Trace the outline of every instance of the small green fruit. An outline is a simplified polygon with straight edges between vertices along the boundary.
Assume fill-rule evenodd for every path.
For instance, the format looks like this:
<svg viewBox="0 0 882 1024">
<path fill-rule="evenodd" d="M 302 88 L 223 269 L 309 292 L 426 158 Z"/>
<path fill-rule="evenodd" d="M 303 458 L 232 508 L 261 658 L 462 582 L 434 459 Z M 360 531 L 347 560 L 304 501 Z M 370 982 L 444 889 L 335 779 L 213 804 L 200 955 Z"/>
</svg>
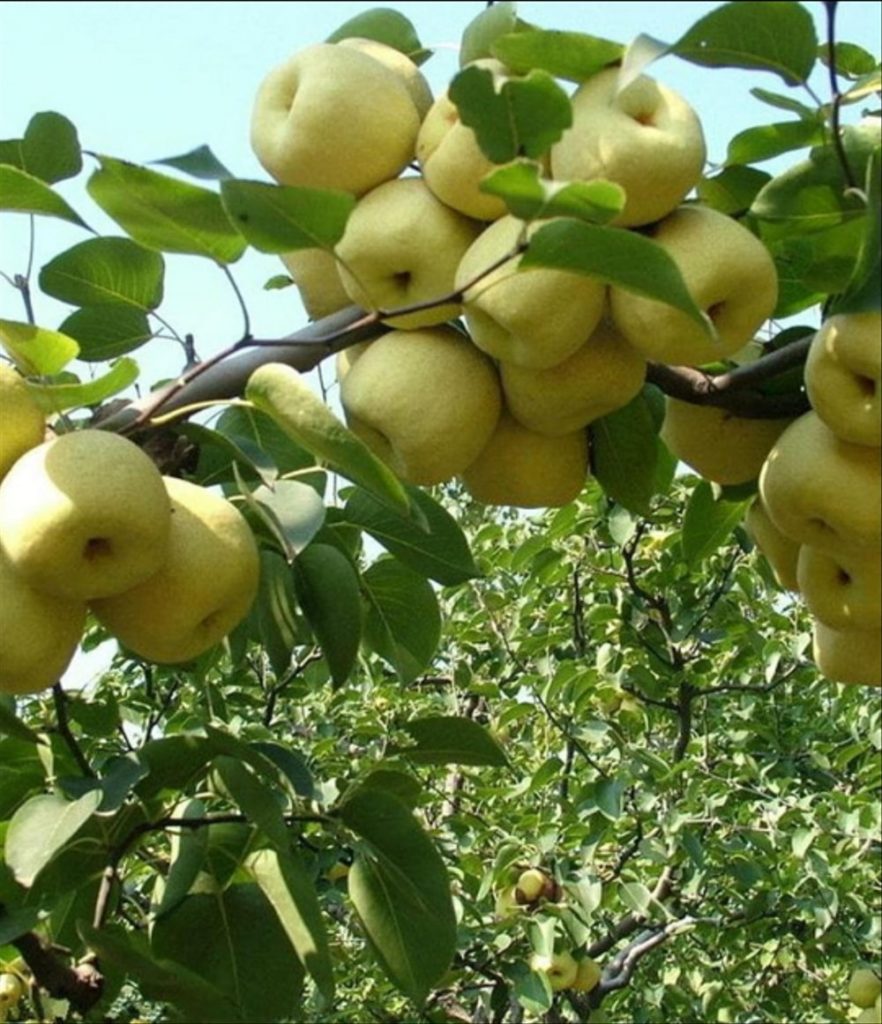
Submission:
<svg viewBox="0 0 882 1024">
<path fill-rule="evenodd" d="M 852 973 L 848 989 L 848 998 L 855 1005 L 862 1008 L 871 1008 L 882 990 L 882 981 L 874 971 L 868 968 L 858 968 Z"/>
</svg>

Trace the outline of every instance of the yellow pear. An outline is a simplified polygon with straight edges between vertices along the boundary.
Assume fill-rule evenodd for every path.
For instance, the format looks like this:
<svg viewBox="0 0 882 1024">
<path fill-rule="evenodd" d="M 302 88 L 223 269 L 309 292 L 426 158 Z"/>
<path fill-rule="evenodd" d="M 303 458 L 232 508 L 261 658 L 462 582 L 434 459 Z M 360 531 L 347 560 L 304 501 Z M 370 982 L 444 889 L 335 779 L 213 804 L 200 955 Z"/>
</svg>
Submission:
<svg viewBox="0 0 882 1024">
<path fill-rule="evenodd" d="M 788 419 L 752 419 L 736 416 L 727 410 L 708 405 L 698 405 L 667 397 L 666 410 L 661 436 L 670 451 L 704 478 L 722 485 L 735 485 L 755 480 L 775 442 L 792 420 Z"/>
<path fill-rule="evenodd" d="M 485 229 L 465 254 L 456 273 L 456 288 L 465 290 L 463 309 L 471 337 L 477 346 L 495 358 L 515 365 L 532 369 L 546 369 L 557 365 L 576 353 L 597 328 L 604 310 L 607 288 L 600 280 L 563 270 L 542 267 L 519 270 L 520 256 L 515 256 L 479 280 L 480 275 L 516 250 L 525 238 L 526 224 L 511 216 L 506 216 Z"/>
<path fill-rule="evenodd" d="M 0 363 L 0 478 L 1 480 L 21 455 L 43 442 L 45 430 L 45 416 L 30 393 L 22 376 L 9 366 Z"/>
<path fill-rule="evenodd" d="M 442 202 L 469 217 L 482 221 L 493 221 L 506 214 L 507 208 L 503 199 L 479 190 L 480 181 L 497 168 L 484 154 L 477 143 L 473 130 L 462 123 L 457 108 L 446 93 L 437 98 L 423 120 L 416 143 L 416 153 L 424 179 L 431 190 Z M 503 65 L 493 59 L 475 61 L 473 65 L 491 70 L 498 87 L 508 76 Z"/>
<path fill-rule="evenodd" d="M 878 627 L 871 630 L 835 630 L 815 619 L 813 630 L 813 654 L 818 670 L 831 681 L 848 684 L 857 684 L 877 687 L 882 686 L 882 630 Z"/>
<path fill-rule="evenodd" d="M 421 121 L 426 115 L 433 102 L 433 98 L 430 86 L 417 65 L 404 53 L 390 46 L 373 39 L 361 37 L 348 37 L 339 41 L 336 45 L 357 50 L 377 60 L 394 72 L 401 78 L 410 95 Z"/>
<path fill-rule="evenodd" d="M 515 890 L 517 902 L 522 905 L 536 902 L 544 893 L 549 879 L 544 872 L 537 868 L 530 868 L 521 872 L 517 880 Z"/>
<path fill-rule="evenodd" d="M 822 420 L 840 439 L 856 444 L 879 447 L 882 443 L 882 316 L 879 312 L 838 314 L 825 321 L 813 340 L 805 367 L 805 384 L 811 404 Z"/>
<path fill-rule="evenodd" d="M 539 974 L 544 974 L 548 979 L 551 989 L 555 992 L 570 988 L 578 976 L 578 964 L 570 952 L 560 952 L 549 956 L 534 954 L 531 959 L 530 964 L 531 970 Z"/>
<path fill-rule="evenodd" d="M 505 362 L 500 362 L 500 372 L 506 404 L 512 415 L 523 425 L 539 433 L 558 435 L 576 431 L 624 406 L 639 393 L 645 380 L 646 361 L 607 321 L 601 321 L 588 340 L 571 356 L 555 366 L 545 369 L 532 369 Z"/>
<path fill-rule="evenodd" d="M 833 554 L 804 545 L 800 551 L 797 574 L 800 591 L 812 615 L 832 629 L 845 630 L 851 629 L 866 630 L 877 629 L 882 623 L 882 550 L 842 549 Z"/>
<path fill-rule="evenodd" d="M 0 670 L 0 693 L 21 694 L 37 692 L 52 686 L 59 680 L 75 653 L 85 626 L 86 608 L 83 602 L 53 596 L 32 589 L 14 569 L 4 554 L 0 552 Z"/>
<path fill-rule="evenodd" d="M 754 543 L 768 563 L 779 585 L 785 590 L 797 592 L 799 588 L 797 574 L 798 561 L 801 548 L 800 544 L 781 532 L 770 518 L 760 498 L 756 497 L 746 513 L 745 524 L 747 531 Z"/>
<path fill-rule="evenodd" d="M 256 595 L 259 578 L 259 555 L 254 536 L 241 512 L 221 495 L 189 482 L 173 478 L 164 478 L 172 510 L 172 522 L 167 559 L 158 573 L 125 593 L 91 603 L 92 610 L 100 622 L 127 647 L 145 659 L 163 664 L 190 661 L 220 642 L 246 616 Z"/>
<path fill-rule="evenodd" d="M 167 551 L 171 509 L 159 470 L 136 444 L 118 435 L 100 430 L 82 430 L 62 435 L 24 453 L 0 484 L 0 543 L 16 570 L 33 588 L 78 601 L 121 593 L 155 573 L 161 567 Z"/>
<path fill-rule="evenodd" d="M 299 250 L 284 254 L 281 258 L 297 288 L 302 302 L 311 320 L 322 319 L 352 304 L 340 276 L 336 259 L 331 251 L 319 248 Z"/>
<path fill-rule="evenodd" d="M 867 1008 L 862 1010 L 855 1020 L 855 1024 L 882 1024 L 882 1009 L 874 1004 Z"/>
<path fill-rule="evenodd" d="M 453 292 L 457 268 L 461 259 L 480 232 L 480 225 L 438 201 L 421 178 L 408 177 L 385 183 L 361 198 L 348 220 L 344 234 L 335 250 L 344 286 L 352 302 L 371 310 L 388 310 L 415 305 L 443 298 Z M 444 323 L 460 315 L 460 305 L 456 301 L 385 319 L 386 323 L 397 328 L 412 329 Z"/>
<path fill-rule="evenodd" d="M 677 92 L 642 74 L 620 90 L 620 69 L 613 66 L 596 74 L 578 88 L 572 98 L 573 124 L 551 150 L 551 176 L 560 181 L 606 179 L 622 186 L 627 194 L 626 206 L 615 222 L 623 226 L 644 225 L 661 219 L 676 208 L 701 178 L 706 155 L 705 142 L 700 122 L 694 110 Z"/>
<path fill-rule="evenodd" d="M 882 543 L 882 510 L 879 499 L 882 449 L 855 445 L 840 441 L 813 411 L 793 422 L 782 434 L 771 451 L 760 474 L 759 486 L 762 499 L 769 515 L 779 530 L 796 541 L 834 554 L 854 546 L 878 549 Z"/>
<path fill-rule="evenodd" d="M 339 189 L 360 195 L 397 176 L 413 158 L 420 117 L 411 95 L 400 75 L 371 56 L 352 47 L 321 43 L 302 49 L 268 74 L 258 90 L 252 116 L 250 144 L 266 171 L 281 184 L 316 188 Z"/>
<path fill-rule="evenodd" d="M 650 360 L 666 364 L 701 365 L 730 357 L 743 348 L 775 310 L 778 293 L 777 270 L 766 247 L 743 225 L 718 211 L 700 206 L 682 206 L 654 226 L 649 235 L 675 262 L 695 303 L 708 315 L 716 330 L 716 338 L 709 337 L 696 322 L 676 308 L 618 287 L 610 288 L 612 318 L 630 343 Z"/>
<path fill-rule="evenodd" d="M 350 428 L 406 482 L 426 486 L 442 483 L 462 471 L 480 454 L 496 427 L 502 404 L 498 376 L 494 365 L 459 332 L 447 327 L 432 327 L 409 331 L 394 331 L 345 351 L 338 363 L 341 402 Z"/>
<path fill-rule="evenodd" d="M 588 992 L 592 991 L 599 983 L 602 977 L 602 969 L 598 963 L 592 959 L 587 957 L 577 961 L 578 965 L 578 970 L 576 978 L 571 987 L 574 991 Z"/>
<path fill-rule="evenodd" d="M 862 1008 L 871 1008 L 882 991 L 882 981 L 879 974 L 869 968 L 855 968 L 850 978 L 848 990 L 848 998 L 855 1005 Z"/>
<path fill-rule="evenodd" d="M 461 475 L 463 483 L 473 498 L 488 505 L 508 505 L 526 508 L 560 507 L 574 500 L 581 492 L 588 476 L 588 437 L 584 430 L 557 437 L 539 434 L 522 426 L 507 411 L 502 414 L 496 430 L 479 456 Z"/>
</svg>

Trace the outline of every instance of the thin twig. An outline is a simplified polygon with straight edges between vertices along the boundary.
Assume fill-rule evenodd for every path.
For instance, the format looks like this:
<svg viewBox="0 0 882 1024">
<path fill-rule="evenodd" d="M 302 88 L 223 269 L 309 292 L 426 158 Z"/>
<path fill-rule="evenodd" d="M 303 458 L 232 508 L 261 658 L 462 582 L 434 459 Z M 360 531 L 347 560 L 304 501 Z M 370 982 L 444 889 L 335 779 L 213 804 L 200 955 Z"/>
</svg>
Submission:
<svg viewBox="0 0 882 1024">
<path fill-rule="evenodd" d="M 58 731 L 75 760 L 82 774 L 89 778 L 97 778 L 96 774 L 76 740 L 71 730 L 67 710 L 67 697 L 59 682 L 52 688 Z"/>
<path fill-rule="evenodd" d="M 847 184 L 850 189 L 855 189 L 859 186 L 849 162 L 842 137 L 841 124 L 841 108 L 843 101 L 843 96 L 839 88 L 838 79 L 836 44 L 836 16 L 838 3 L 831 0 L 825 0 L 824 4 L 827 16 L 827 44 L 828 66 L 832 94 L 831 117 L 832 140 Z"/>
</svg>

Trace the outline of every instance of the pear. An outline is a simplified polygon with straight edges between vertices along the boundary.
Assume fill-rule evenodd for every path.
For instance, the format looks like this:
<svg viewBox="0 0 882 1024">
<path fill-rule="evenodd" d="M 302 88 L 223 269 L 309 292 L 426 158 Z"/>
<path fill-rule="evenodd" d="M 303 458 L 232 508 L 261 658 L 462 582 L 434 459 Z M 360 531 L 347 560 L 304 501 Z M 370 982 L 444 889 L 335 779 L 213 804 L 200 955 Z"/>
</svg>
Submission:
<svg viewBox="0 0 882 1024">
<path fill-rule="evenodd" d="M 443 203 L 471 218 L 482 221 L 493 221 L 507 213 L 507 208 L 502 198 L 480 191 L 480 181 L 497 168 L 481 150 L 472 129 L 461 123 L 458 108 L 445 93 L 437 98 L 423 120 L 416 143 L 416 153 L 424 179 L 431 190 Z M 476 66 L 491 70 L 498 87 L 508 76 L 506 70 L 498 61 L 487 59 L 473 62 Z"/>
<path fill-rule="evenodd" d="M 617 66 L 603 70 L 583 83 L 572 96 L 573 124 L 551 150 L 551 172 L 553 178 L 560 181 L 605 179 L 621 185 L 627 193 L 626 206 L 614 223 L 631 227 L 658 221 L 676 208 L 700 179 L 707 154 L 700 120 L 690 105 L 675 91 L 644 75 L 639 76 L 623 89 L 619 88 L 621 73 Z"/>
<path fill-rule="evenodd" d="M 241 513 L 224 497 L 188 481 L 164 477 L 172 512 L 168 553 L 160 572 L 125 593 L 90 603 L 96 618 L 128 648 L 149 661 L 174 664 L 194 659 L 224 639 L 247 615 L 256 595 L 260 569 L 258 549 L 251 530 Z"/>
<path fill-rule="evenodd" d="M 363 197 L 349 217 L 344 234 L 335 249 L 343 284 L 352 302 L 371 310 L 387 310 L 421 304 L 443 298 L 453 292 L 457 268 L 462 257 L 480 233 L 480 225 L 439 202 L 420 178 L 410 177 L 384 183 Z M 385 324 L 406 330 L 439 324 L 456 318 L 460 313 L 459 302 L 449 302 L 386 319 Z"/>
<path fill-rule="evenodd" d="M 13 694 L 34 693 L 53 686 L 61 677 L 77 649 L 86 622 L 86 608 L 83 602 L 52 596 L 33 589 L 15 570 L 4 554 L 0 553 L 0 693 Z"/>
<path fill-rule="evenodd" d="M 383 182 L 394 179 L 413 158 L 421 116 L 401 75 L 371 56 L 352 47 L 321 43 L 302 49 L 268 74 L 258 90 L 252 115 L 251 146 L 263 166 L 274 179 L 284 185 L 343 190 L 360 196 Z"/>
<path fill-rule="evenodd" d="M 592 959 L 586 957 L 577 961 L 578 967 L 577 976 L 571 987 L 574 991 L 589 992 L 593 990 L 599 983 L 602 977 L 602 969 L 598 963 Z"/>
<path fill-rule="evenodd" d="M 882 991 L 882 980 L 875 971 L 869 968 L 855 968 L 850 978 L 848 990 L 848 998 L 855 1005 L 861 1008 L 871 1008 Z"/>
<path fill-rule="evenodd" d="M 578 964 L 570 952 L 561 952 L 546 956 L 535 953 L 531 958 L 530 967 L 534 972 L 545 975 L 553 992 L 561 991 L 572 987 L 578 975 Z"/>
<path fill-rule="evenodd" d="M 803 545 L 799 554 L 797 574 L 799 589 L 810 612 L 827 626 L 837 630 L 877 630 L 882 622 L 882 551 L 868 551 L 864 549 L 842 549 L 833 554 Z"/>
<path fill-rule="evenodd" d="M 739 222 L 715 210 L 698 206 L 683 206 L 652 227 L 649 236 L 668 253 L 678 267 L 692 298 L 714 324 L 717 337 L 710 337 L 693 319 L 673 307 L 616 286 L 610 289 L 611 312 L 615 324 L 631 344 L 649 360 L 665 364 L 702 365 L 731 357 L 745 346 L 776 309 L 778 290 L 777 268 L 763 243 Z"/>
<path fill-rule="evenodd" d="M 801 545 L 781 532 L 770 518 L 760 498 L 756 497 L 746 513 L 745 524 L 748 533 L 756 546 L 769 564 L 777 582 L 785 591 L 798 592 L 799 588 L 797 570 Z"/>
<path fill-rule="evenodd" d="M 813 654 L 818 670 L 830 680 L 839 683 L 865 685 L 877 687 L 882 686 L 882 631 L 879 627 L 869 630 L 840 630 L 832 629 L 816 619 L 813 630 Z"/>
<path fill-rule="evenodd" d="M 882 316 L 879 312 L 837 314 L 824 322 L 812 341 L 805 368 L 805 385 L 813 408 L 838 438 L 855 444 L 879 447 L 882 443 Z"/>
<path fill-rule="evenodd" d="M 528 904 L 536 902 L 544 894 L 548 882 L 548 878 L 543 871 L 537 868 L 531 868 L 523 871 L 518 877 L 515 888 L 516 897 L 518 904 Z"/>
<path fill-rule="evenodd" d="M 165 559 L 170 525 L 170 505 L 158 468 L 138 446 L 121 436 L 99 430 L 86 429 L 59 436 L 24 453 L 0 484 L 0 544 L 15 568 L 31 586 L 50 594 L 79 601 L 121 593 L 157 572 Z"/>
<path fill-rule="evenodd" d="M 333 252 L 319 248 L 309 248 L 283 254 L 281 258 L 297 288 L 302 302 L 311 320 L 322 319 L 352 304 L 340 276 L 336 259 Z"/>
<path fill-rule="evenodd" d="M 406 482 L 424 486 L 438 485 L 464 470 L 479 456 L 495 429 L 503 402 L 496 368 L 462 334 L 448 327 L 430 327 L 419 330 L 394 331 L 345 351 L 338 361 L 340 397 L 349 427 Z"/>
<path fill-rule="evenodd" d="M 433 102 L 431 89 L 425 77 L 414 62 L 406 54 L 391 46 L 374 39 L 361 37 L 347 37 L 338 41 L 337 46 L 352 48 L 373 58 L 397 74 L 403 82 L 416 108 L 420 121 L 424 119 Z"/>
<path fill-rule="evenodd" d="M 534 431 L 554 436 L 574 432 L 628 404 L 642 389 L 646 372 L 646 359 L 628 344 L 609 322 L 601 321 L 589 338 L 574 354 L 555 366 L 543 370 L 524 367 L 502 361 L 499 367 L 506 404 L 512 415 L 523 425 Z"/>
<path fill-rule="evenodd" d="M 45 420 L 43 412 L 30 393 L 23 377 L 9 366 L 0 363 L 0 481 L 14 463 L 27 451 L 39 445 L 44 440 Z"/>
<path fill-rule="evenodd" d="M 794 540 L 833 554 L 852 547 L 878 549 L 882 543 L 882 511 L 879 500 L 882 449 L 855 445 L 839 440 L 813 411 L 794 421 L 781 435 L 766 460 L 759 478 L 760 494 L 769 515 L 779 530 Z"/>
<path fill-rule="evenodd" d="M 473 498 L 488 505 L 508 505 L 526 508 L 560 507 L 574 500 L 581 493 L 589 473 L 588 458 L 589 447 L 587 433 L 580 431 L 557 437 L 539 434 L 522 426 L 506 411 L 501 416 L 496 430 L 479 456 L 461 475 L 463 483 Z"/>
<path fill-rule="evenodd" d="M 602 281 L 583 275 L 553 268 L 531 268 L 520 271 L 520 256 L 514 256 L 485 276 L 480 276 L 515 251 L 531 232 L 523 222 L 512 216 L 506 216 L 484 230 L 465 254 L 456 273 L 455 287 L 464 290 L 463 308 L 470 335 L 477 346 L 493 357 L 513 365 L 531 369 L 548 369 L 571 357 L 585 344 L 599 324 L 604 310 L 607 289 Z"/>
<path fill-rule="evenodd" d="M 660 436 L 671 452 L 705 479 L 724 485 L 737 485 L 757 479 L 770 450 L 792 419 L 751 419 L 737 416 L 724 409 L 708 405 L 693 404 L 668 397 L 665 404 L 665 417 Z"/>
</svg>

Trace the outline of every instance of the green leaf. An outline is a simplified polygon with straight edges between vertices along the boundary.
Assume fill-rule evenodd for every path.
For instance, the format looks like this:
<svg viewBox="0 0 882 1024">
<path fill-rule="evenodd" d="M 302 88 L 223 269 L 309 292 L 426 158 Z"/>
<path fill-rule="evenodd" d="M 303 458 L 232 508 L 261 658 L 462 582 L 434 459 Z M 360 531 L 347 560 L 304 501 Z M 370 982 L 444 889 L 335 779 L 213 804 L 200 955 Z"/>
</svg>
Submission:
<svg viewBox="0 0 882 1024">
<path fill-rule="evenodd" d="M 50 187 L 38 178 L 10 165 L 0 165 L 0 210 L 25 213 L 58 218 L 91 230 L 67 202 Z"/>
<path fill-rule="evenodd" d="M 395 669 L 402 682 L 409 683 L 428 667 L 440 641 L 441 619 L 437 599 L 431 585 L 421 576 L 392 558 L 383 558 L 372 565 L 361 577 L 368 602 L 368 610 L 365 625 L 365 637 L 370 646 Z"/>
<path fill-rule="evenodd" d="M 209 827 L 188 828 L 182 827 L 170 833 L 169 870 L 163 881 L 160 901 L 152 909 L 155 920 L 175 909 L 187 897 L 205 862 L 209 844 Z M 205 804 L 197 799 L 185 800 L 183 805 L 175 809 L 174 817 L 184 819 L 198 819 L 205 816 L 206 810 Z"/>
<path fill-rule="evenodd" d="M 44 740 L 16 716 L 14 712 L 14 706 L 9 706 L 0 698 L 0 733 L 31 744 L 45 744 Z"/>
<path fill-rule="evenodd" d="M 778 75 L 791 86 L 806 83 L 815 64 L 818 44 L 813 18 L 802 4 L 785 0 L 739 0 L 724 4 L 696 22 L 670 50 L 689 62 L 710 67 L 730 67 L 769 71 Z"/>
<path fill-rule="evenodd" d="M 810 121 L 818 121 L 818 112 L 815 108 L 811 107 L 788 95 L 783 95 L 760 88 L 753 88 L 749 91 L 754 97 L 767 104 L 778 109 L 784 109 L 796 114 L 801 118 Z"/>
<path fill-rule="evenodd" d="M 623 902 L 630 910 L 639 915 L 645 915 L 653 903 L 653 898 L 650 890 L 644 884 L 633 882 L 622 882 L 618 888 Z"/>
<path fill-rule="evenodd" d="M 260 182 L 229 179 L 221 183 L 221 195 L 224 207 L 231 220 L 252 246 L 264 253 L 282 253 L 305 248 L 331 248 L 342 238 L 348 218 L 357 201 L 351 194 L 340 191 L 284 186 Z"/>
<path fill-rule="evenodd" d="M 182 734 L 149 741 L 140 749 L 139 757 L 149 770 L 148 776 L 137 785 L 137 794 L 144 800 L 149 800 L 166 790 L 171 791 L 182 790 L 203 773 L 213 754 L 212 747 L 203 735 Z"/>
<path fill-rule="evenodd" d="M 90 176 L 87 188 L 92 199 L 136 241 L 152 249 L 203 256 L 221 264 L 233 263 L 242 256 L 247 244 L 229 220 L 218 195 L 206 189 L 183 182 L 146 168 L 105 156 L 99 156 L 101 167 Z"/>
<path fill-rule="evenodd" d="M 279 479 L 273 482 L 271 486 L 261 486 L 251 496 L 271 518 L 275 533 L 290 562 L 307 547 L 324 524 L 326 513 L 325 506 L 321 498 L 312 487 L 292 480 Z"/>
<path fill-rule="evenodd" d="M 63 302 L 78 306 L 102 305 L 108 303 L 129 305 L 146 312 L 159 307 L 163 297 L 164 261 L 160 254 L 123 237 L 103 237 L 87 240 L 61 253 L 43 267 L 39 276 L 39 285 L 44 293 Z"/>
<path fill-rule="evenodd" d="M 292 474 L 314 465 L 314 459 L 311 453 L 291 443 L 291 439 L 268 415 L 253 408 L 239 406 L 225 410 L 217 422 L 216 431 L 224 437 L 250 452 L 259 450 L 266 455 L 259 464 L 264 465 L 270 460 L 280 475 Z"/>
<path fill-rule="evenodd" d="M 258 596 L 248 618 L 241 627 L 250 642 L 253 637 L 258 638 L 274 672 L 280 676 L 290 669 L 293 648 L 305 632 L 298 621 L 296 600 L 291 568 L 285 559 L 274 551 L 263 549 L 261 553 L 261 575 Z"/>
<path fill-rule="evenodd" d="M 782 154 L 820 144 L 825 141 L 826 131 L 824 125 L 818 120 L 812 121 L 800 120 L 765 125 L 749 128 L 735 135 L 729 143 L 726 160 L 727 165 L 749 164 L 771 159 Z"/>
<path fill-rule="evenodd" d="M 121 926 L 109 925 L 96 929 L 81 920 L 79 930 L 85 945 L 98 956 L 103 964 L 113 967 L 136 981 L 140 992 L 148 999 L 152 999 L 160 1004 L 171 1003 L 188 1020 L 209 1020 L 222 1024 L 245 1020 L 237 1011 L 232 999 L 210 982 L 179 963 L 158 957 L 148 945 L 144 934 L 125 931 Z"/>
<path fill-rule="evenodd" d="M 473 559 L 464 533 L 452 516 L 424 490 L 412 486 L 408 490 L 414 508 L 420 513 L 425 525 L 425 529 L 412 518 L 406 518 L 393 512 L 369 493 L 357 488 L 348 499 L 345 508 L 346 519 L 367 532 L 403 563 L 415 571 L 443 585 L 453 586 L 479 576 L 480 572 Z"/>
<path fill-rule="evenodd" d="M 628 230 L 563 219 L 543 226 L 531 237 L 528 249 L 521 260 L 520 267 L 548 266 L 588 275 L 672 306 L 684 312 L 710 333 L 713 329 L 707 318 L 692 299 L 677 265 L 665 250 L 650 239 Z"/>
<path fill-rule="evenodd" d="M 327 1003 L 332 1003 L 334 996 L 334 979 L 327 934 L 315 888 L 296 853 L 290 850 L 273 850 L 266 849 L 255 852 L 247 859 L 245 867 L 271 904 L 300 961 L 315 981 L 318 988 Z"/>
<path fill-rule="evenodd" d="M 761 188 L 771 180 L 771 174 L 748 166 L 729 166 L 711 177 L 702 178 L 697 185 L 697 193 L 702 203 L 730 216 L 742 215 L 750 208 Z"/>
<path fill-rule="evenodd" d="M 303 969 L 270 903 L 257 884 L 236 884 L 219 893 L 191 895 L 173 911 L 154 924 L 151 937 L 151 953 L 161 962 L 178 964 L 213 988 L 235 1007 L 235 1020 L 269 1024 L 281 1020 L 297 1020 L 303 984 Z M 200 1007 L 198 1015 L 186 1018 L 192 1020 L 216 1019 Z"/>
<path fill-rule="evenodd" d="M 879 65 L 876 57 L 858 45 L 847 42 L 836 42 L 834 49 L 835 68 L 838 74 L 846 78 L 857 79 L 870 74 L 877 70 Z M 829 47 L 825 45 L 819 48 L 819 57 L 825 65 L 829 67 Z"/>
<path fill-rule="evenodd" d="M 100 805 L 103 795 L 99 789 L 94 789 L 72 803 L 57 795 L 42 795 L 31 798 L 16 811 L 10 822 L 5 845 L 5 859 L 20 884 L 30 888 L 37 876 L 89 821 Z"/>
<path fill-rule="evenodd" d="M 577 32 L 534 29 L 536 30 L 509 33 L 498 38 L 492 44 L 492 53 L 512 71 L 523 74 L 535 69 L 543 70 L 555 77 L 577 82 L 585 81 L 609 65 L 622 60 L 626 48 L 619 43 Z"/>
<path fill-rule="evenodd" d="M 362 607 L 358 576 L 350 561 L 337 549 L 329 545 L 315 543 L 303 550 L 294 563 L 293 569 L 295 589 L 301 606 L 328 663 L 334 683 L 339 686 L 348 678 L 355 664 L 362 635 Z"/>
<path fill-rule="evenodd" d="M 526 78 L 507 80 L 497 89 L 493 73 L 488 69 L 471 66 L 458 73 L 451 83 L 447 94 L 458 109 L 462 123 L 473 129 L 479 146 L 490 161 L 502 164 L 523 156 L 538 159 L 555 143 L 572 124 L 572 109 L 568 96 L 551 76 L 542 71 L 531 72 Z"/>
<path fill-rule="evenodd" d="M 79 348 L 75 341 L 62 333 L 15 321 L 0 320 L 0 344 L 13 358 L 25 374 L 36 376 L 45 375 L 49 376 L 59 373 L 72 360 L 78 356 Z"/>
<path fill-rule="evenodd" d="M 132 306 L 110 303 L 85 307 L 76 311 L 66 318 L 60 326 L 59 330 L 79 344 L 79 359 L 88 362 L 103 362 L 134 351 L 153 337 L 153 332 L 146 314 Z"/>
<path fill-rule="evenodd" d="M 834 299 L 830 313 L 856 313 L 882 310 L 882 154 L 877 151 L 873 156 L 868 166 L 866 192 L 869 199 L 858 257 L 844 294 Z"/>
<path fill-rule="evenodd" d="M 540 166 L 532 162 L 518 161 L 493 171 L 480 184 L 480 190 L 503 198 L 511 214 L 523 220 L 567 216 L 595 223 L 606 223 L 619 214 L 624 207 L 625 193 L 621 186 L 604 180 L 564 183 L 542 179 Z"/>
<path fill-rule="evenodd" d="M 390 793 L 409 808 L 414 809 L 419 805 L 423 792 L 422 787 L 419 782 L 414 776 L 401 771 L 381 768 L 373 770 L 359 782 L 359 789 L 374 788 Z"/>
<path fill-rule="evenodd" d="M 42 385 L 32 385 L 29 389 L 40 406 L 48 413 L 55 413 L 70 409 L 98 405 L 134 384 L 140 374 L 139 365 L 133 359 L 123 358 L 116 361 L 107 372 L 84 383 L 66 383 Z"/>
<path fill-rule="evenodd" d="M 339 809 L 342 822 L 363 839 L 348 877 L 349 893 L 372 947 L 392 982 L 414 1002 L 421 1005 L 433 986 L 437 985 L 448 969 L 456 947 L 456 925 L 446 869 L 440 855 L 406 806 L 389 793 L 375 788 L 356 790 Z"/>
<path fill-rule="evenodd" d="M 423 46 L 412 23 L 402 14 L 392 8 L 375 8 L 363 12 L 348 20 L 328 37 L 326 41 L 332 43 L 351 37 L 372 39 L 392 47 L 405 54 L 418 64 L 423 63 L 431 55 Z"/>
<path fill-rule="evenodd" d="M 861 199 L 851 194 L 837 151 L 830 144 L 813 149 L 807 159 L 791 167 L 771 180 L 759 193 L 750 212 L 764 222 L 763 229 L 774 228 L 786 235 L 824 230 L 864 214 L 865 207 Z M 852 171 L 861 182 L 865 181 L 870 161 L 879 148 L 880 138 L 878 127 L 850 126 L 843 129 L 843 145 Z"/>
<path fill-rule="evenodd" d="M 445 764 L 507 766 L 508 760 L 503 749 L 486 729 L 470 719 L 454 716 L 432 716 L 404 723 L 403 727 L 415 741 L 416 747 L 397 748 L 399 752 L 416 764 Z"/>
<path fill-rule="evenodd" d="M 289 437 L 344 476 L 368 490 L 387 505 L 406 511 L 410 508 L 409 498 L 403 486 L 388 467 L 354 434 L 342 422 L 309 387 L 299 372 L 286 364 L 264 364 L 252 374 L 246 386 L 246 396 L 256 407 L 270 416 Z"/>
<path fill-rule="evenodd" d="M 281 849 L 287 848 L 289 842 L 287 830 L 280 807 L 275 795 L 276 791 L 265 779 L 259 778 L 235 757 L 224 754 L 214 758 L 213 765 L 227 794 L 251 822 L 255 824 L 274 845 Z"/>
<path fill-rule="evenodd" d="M 647 388 L 626 406 L 591 424 L 591 460 L 593 474 L 608 496 L 633 513 L 645 514 L 656 491 L 658 464 L 658 438 L 659 428 Z"/>
<path fill-rule="evenodd" d="M 718 551 L 721 546 L 729 540 L 734 529 L 743 521 L 749 502 L 730 502 L 716 498 L 712 486 L 706 481 L 702 481 L 696 487 L 688 503 L 683 520 L 682 543 L 684 557 L 690 566 L 694 567 Z"/>
<path fill-rule="evenodd" d="M 21 144 L 22 163 L 21 169 L 49 184 L 76 176 L 82 168 L 82 156 L 76 128 L 66 117 L 54 112 L 41 112 L 31 118 Z"/>
<path fill-rule="evenodd" d="M 217 158 L 209 146 L 203 145 L 178 156 L 161 159 L 150 162 L 158 165 L 167 166 L 196 178 L 204 180 L 223 180 L 233 177 L 231 173 Z"/>
<path fill-rule="evenodd" d="M 493 46 L 497 40 L 515 31 L 518 26 L 516 3 L 506 0 L 487 7 L 466 26 L 462 36 L 459 55 L 460 67 L 465 67 L 477 60 L 493 56 Z"/>
</svg>

